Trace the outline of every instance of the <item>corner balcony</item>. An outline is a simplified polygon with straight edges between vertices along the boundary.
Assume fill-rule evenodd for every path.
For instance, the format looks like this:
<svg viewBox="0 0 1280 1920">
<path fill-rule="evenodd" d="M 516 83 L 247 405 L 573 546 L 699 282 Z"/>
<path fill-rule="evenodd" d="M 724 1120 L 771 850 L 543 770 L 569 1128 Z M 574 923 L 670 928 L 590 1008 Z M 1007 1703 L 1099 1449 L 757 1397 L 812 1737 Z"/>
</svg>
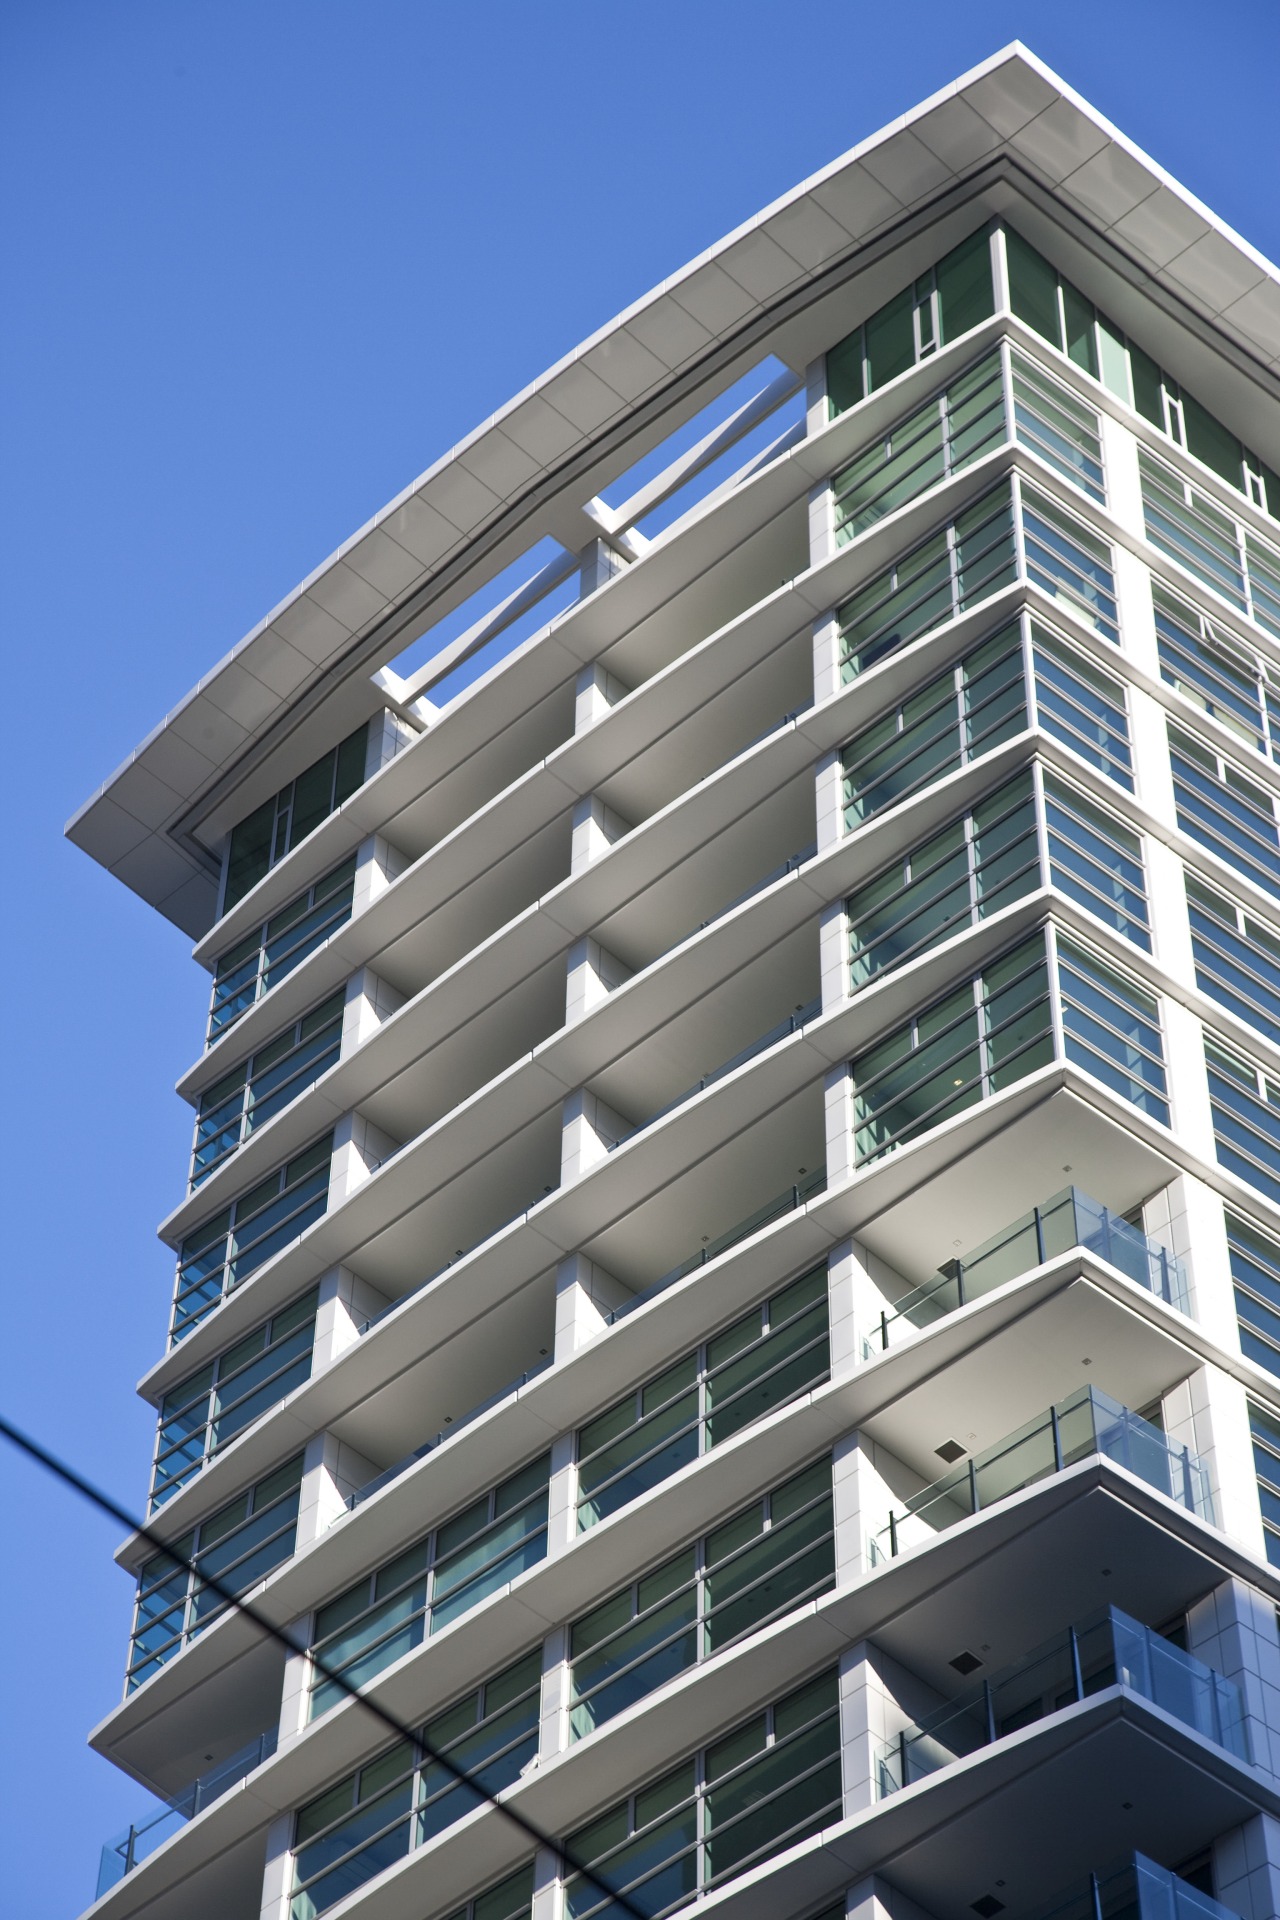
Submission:
<svg viewBox="0 0 1280 1920">
<path fill-rule="evenodd" d="M 952 1525 L 1095 1453 L 1108 1458 L 1212 1525 L 1215 1516 L 1207 1469 L 1188 1447 L 1169 1441 L 1158 1427 L 1096 1389 L 1088 1386 L 998 1443 L 971 1456 L 959 1467 L 889 1511 L 888 1522 L 868 1540 L 868 1562 L 873 1566 L 929 1541 Z"/>
<path fill-rule="evenodd" d="M 881 1799 L 912 1785 L 1020 1729 L 1113 1686 L 1125 1688 L 1153 1704 L 1246 1765 L 1251 1759 L 1240 1689 L 1204 1663 L 1114 1607 L 1096 1619 L 1070 1628 L 1033 1652 L 1013 1670 L 999 1674 L 895 1735 L 882 1748 L 876 1760 L 876 1786 Z"/>
</svg>

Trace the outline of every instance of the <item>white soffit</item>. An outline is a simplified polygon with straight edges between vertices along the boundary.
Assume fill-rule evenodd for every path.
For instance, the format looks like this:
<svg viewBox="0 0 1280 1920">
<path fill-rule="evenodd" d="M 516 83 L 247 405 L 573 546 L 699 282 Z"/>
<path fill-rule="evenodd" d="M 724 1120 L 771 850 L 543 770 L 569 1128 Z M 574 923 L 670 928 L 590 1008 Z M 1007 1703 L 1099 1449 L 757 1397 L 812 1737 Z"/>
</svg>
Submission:
<svg viewBox="0 0 1280 1920">
<path fill-rule="evenodd" d="M 1242 354 L 1260 379 L 1280 378 L 1280 272 L 1015 42 L 775 202 L 600 330 L 433 465 L 303 582 L 196 685 L 67 824 L 67 836 L 194 938 L 214 920 L 217 881 L 190 828 L 206 796 L 337 682 L 363 676 L 355 704 L 370 711 L 366 676 L 404 648 L 408 610 L 457 577 L 472 554 L 493 570 L 545 530 L 538 520 L 562 485 L 578 506 L 591 461 L 621 443 L 629 419 L 683 399 L 702 368 L 717 374 L 738 340 L 749 346 L 775 313 L 785 319 L 808 288 L 828 292 L 832 269 L 852 269 L 862 251 L 996 163 L 1007 161 L 1118 250 L 1139 277 Z"/>
</svg>

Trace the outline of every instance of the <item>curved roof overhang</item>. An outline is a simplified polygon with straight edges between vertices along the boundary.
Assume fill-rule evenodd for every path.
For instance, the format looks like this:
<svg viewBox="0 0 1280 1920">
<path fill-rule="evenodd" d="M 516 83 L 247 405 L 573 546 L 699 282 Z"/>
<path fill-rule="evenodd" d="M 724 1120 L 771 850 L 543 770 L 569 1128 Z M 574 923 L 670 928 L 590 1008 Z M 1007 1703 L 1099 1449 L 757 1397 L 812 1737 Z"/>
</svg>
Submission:
<svg viewBox="0 0 1280 1920">
<path fill-rule="evenodd" d="M 768 351 L 798 371 L 931 259 L 941 229 L 972 225 L 974 211 L 1016 213 L 1033 241 L 1053 235 L 1056 260 L 1276 466 L 1280 467 L 1280 273 L 1016 42 L 875 135 L 757 215 L 609 323 L 438 460 L 297 587 L 190 691 L 67 824 L 67 836 L 194 938 L 208 930 L 217 908 L 217 843 L 229 797 L 244 787 L 242 812 L 385 701 L 370 677 L 485 582 L 548 534 L 575 553 L 601 533 L 586 507 L 602 489 Z"/>
</svg>

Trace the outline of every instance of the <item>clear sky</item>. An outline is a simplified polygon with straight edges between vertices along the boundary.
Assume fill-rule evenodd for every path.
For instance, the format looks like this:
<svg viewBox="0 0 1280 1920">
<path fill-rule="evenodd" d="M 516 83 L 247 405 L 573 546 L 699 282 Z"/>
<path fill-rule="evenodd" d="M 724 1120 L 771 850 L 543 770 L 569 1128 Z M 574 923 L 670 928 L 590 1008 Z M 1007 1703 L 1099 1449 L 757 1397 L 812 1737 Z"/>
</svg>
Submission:
<svg viewBox="0 0 1280 1920">
<path fill-rule="evenodd" d="M 1265 253 L 1280 258 L 1275 122 L 1280 22 L 1276 0 L 971 0 L 801 9 L 754 0 L 654 0 L 640 9 L 576 0 L 460 5 L 432 0 L 5 0 L 0 7 L 1 626 L 7 663 L 4 1145 L 8 1258 L 0 1406 L 133 1505 L 143 1500 L 154 1421 L 131 1385 L 162 1348 L 173 1269 L 153 1227 L 182 1193 L 191 1118 L 169 1089 L 199 1048 L 207 985 L 181 936 L 61 839 L 63 821 L 191 684 L 308 571 L 433 459 L 577 341 L 759 207 L 1010 39 L 1019 37 Z M 0 1911 L 16 1920 L 70 1920 L 92 1897 L 100 1843 L 147 1805 L 143 1791 L 86 1750 L 84 1734 L 120 1697 L 130 1585 L 110 1561 L 116 1531 L 13 1457 L 0 1457 L 7 1530 L 0 1593 Z"/>
</svg>

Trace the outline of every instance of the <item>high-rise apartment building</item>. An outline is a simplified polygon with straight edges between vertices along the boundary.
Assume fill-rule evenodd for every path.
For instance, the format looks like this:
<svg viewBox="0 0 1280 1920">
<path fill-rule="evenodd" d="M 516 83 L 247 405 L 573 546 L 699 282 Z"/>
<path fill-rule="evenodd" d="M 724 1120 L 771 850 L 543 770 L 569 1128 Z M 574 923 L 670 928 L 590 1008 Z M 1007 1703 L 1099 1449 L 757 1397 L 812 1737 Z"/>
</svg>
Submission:
<svg viewBox="0 0 1280 1920">
<path fill-rule="evenodd" d="M 169 1340 L 141 1386 L 159 1421 L 148 1519 L 185 1564 L 134 1538 L 118 1555 L 139 1588 L 123 1698 L 92 1743 L 172 1806 L 107 1848 L 96 1916 L 126 1920 L 653 1920 L 691 1905 L 729 1920 L 1275 1916 L 1280 1880 L 1280 275 L 1028 54 L 1010 48 L 785 197 L 586 342 L 392 502 L 213 669 L 74 820 L 70 836 L 192 936 L 213 988 L 204 1047 L 178 1088 L 196 1114 L 188 1186 L 161 1229 L 178 1262 Z M 229 1582 L 294 1638 L 287 1656 L 200 1580 Z M 342 1674 L 415 1732 L 400 1742 L 325 1673 Z M 600 1878 L 573 1872 L 504 1816 L 513 1807 Z M 473 1771 L 496 1805 L 442 1771 L 436 1751 Z"/>
</svg>

